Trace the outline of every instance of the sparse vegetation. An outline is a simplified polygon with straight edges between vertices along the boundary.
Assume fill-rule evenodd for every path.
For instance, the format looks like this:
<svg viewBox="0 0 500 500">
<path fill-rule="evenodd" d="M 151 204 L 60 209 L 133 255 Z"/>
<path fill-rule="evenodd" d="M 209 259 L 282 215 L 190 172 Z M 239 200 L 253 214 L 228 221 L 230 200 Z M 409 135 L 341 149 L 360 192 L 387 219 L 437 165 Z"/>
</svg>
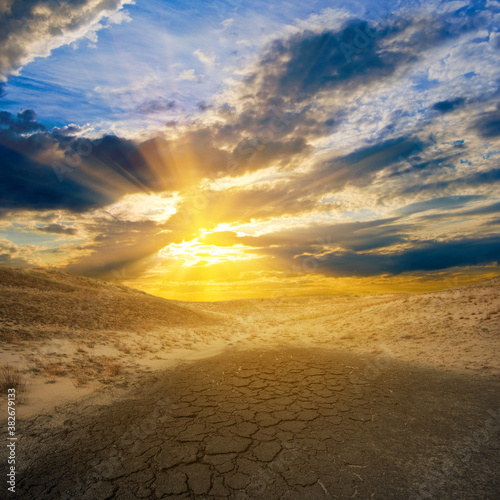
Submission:
<svg viewBox="0 0 500 500">
<path fill-rule="evenodd" d="M 131 350 L 130 346 L 122 342 L 119 342 L 115 344 L 116 348 L 116 349 L 124 353 L 125 354 L 131 354 L 132 350 Z"/>
<path fill-rule="evenodd" d="M 45 374 L 49 377 L 53 377 L 60 376 L 63 374 L 63 367 L 60 363 L 56 362 L 49 362 L 45 365 L 44 370 Z"/>
<path fill-rule="evenodd" d="M 8 311 L 0 304 L 0 325 L 6 361 L 19 353 L 25 360 L 20 371 L 12 370 L 21 381 L 24 374 L 36 379 L 34 383 L 53 383 L 60 377 L 68 377 L 76 388 L 92 383 L 121 384 L 135 370 L 149 369 L 146 364 L 149 360 L 176 359 L 164 354 L 204 346 L 213 341 L 230 346 L 240 346 L 244 343 L 255 345 L 283 345 L 289 342 L 305 342 L 321 346 L 369 352 L 386 345 L 393 349 L 394 355 L 410 361 L 433 363 L 435 352 L 447 348 L 446 360 L 438 362 L 443 366 L 478 364 L 482 354 L 489 366 L 495 366 L 493 343 L 499 333 L 500 296 L 497 291 L 500 278 L 488 285 L 472 285 L 452 291 L 412 294 L 398 294 L 309 297 L 292 297 L 280 299 L 237 301 L 181 306 L 122 287 L 117 287 L 97 281 L 44 270 L 10 270 L 4 276 L 0 266 L 0 291 L 14 308 Z M 2 276 L 13 277 L 13 286 L 2 281 Z M 66 325 L 67 317 L 75 319 L 74 326 Z M 144 307 L 147 300 L 152 300 L 154 304 Z M 130 310 L 137 315 L 131 320 L 129 314 Z M 184 322 L 185 314 L 194 316 Z M 470 351 L 474 358 L 465 354 Z M 23 303 L 27 309 L 25 317 Z"/>
<path fill-rule="evenodd" d="M 106 332 L 108 337 L 118 332 L 149 332 L 160 328 L 185 327 L 202 325 L 208 321 L 212 324 L 221 323 L 221 318 L 157 297 L 126 287 L 43 268 L 22 269 L 0 266 L 0 324 L 4 340 L 11 341 L 72 336 L 79 333 L 90 349 L 98 342 L 91 334 Z"/>
<path fill-rule="evenodd" d="M 1 366 L 0 369 L 0 392 L 2 395 L 7 394 L 8 389 L 12 388 L 16 389 L 16 392 L 20 393 L 26 391 L 26 383 L 21 373 L 8 364 Z"/>
<path fill-rule="evenodd" d="M 107 360 L 105 363 L 105 367 L 106 373 L 108 376 L 113 377 L 118 376 L 121 371 L 122 367 L 120 362 L 116 360 Z"/>
<path fill-rule="evenodd" d="M 84 371 L 77 368 L 74 372 L 74 376 L 73 383 L 76 387 L 80 387 L 84 385 L 88 382 L 88 378 Z"/>
</svg>

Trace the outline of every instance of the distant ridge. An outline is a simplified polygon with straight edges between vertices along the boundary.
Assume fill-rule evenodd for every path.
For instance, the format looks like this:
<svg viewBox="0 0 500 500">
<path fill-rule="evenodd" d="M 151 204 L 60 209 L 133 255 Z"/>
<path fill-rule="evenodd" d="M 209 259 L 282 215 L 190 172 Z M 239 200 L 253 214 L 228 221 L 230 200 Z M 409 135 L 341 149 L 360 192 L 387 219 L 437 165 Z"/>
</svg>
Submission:
<svg viewBox="0 0 500 500">
<path fill-rule="evenodd" d="M 0 266 L 0 334 L 4 339 L 15 340 L 16 335 L 22 338 L 38 338 L 60 332 L 66 335 L 72 331 L 85 330 L 93 331 L 97 330 L 130 331 L 142 332 L 166 327 L 191 326 L 217 320 L 206 313 L 196 311 L 179 303 L 150 295 L 144 292 L 124 286 L 95 279 L 72 275 L 64 272 L 45 268 L 20 268 Z"/>
</svg>

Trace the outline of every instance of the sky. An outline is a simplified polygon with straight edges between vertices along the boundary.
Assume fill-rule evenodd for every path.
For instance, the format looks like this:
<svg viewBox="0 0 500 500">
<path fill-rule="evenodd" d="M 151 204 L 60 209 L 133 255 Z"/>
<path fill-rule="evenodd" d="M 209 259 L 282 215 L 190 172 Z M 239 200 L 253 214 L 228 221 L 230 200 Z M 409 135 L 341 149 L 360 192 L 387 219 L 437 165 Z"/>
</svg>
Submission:
<svg viewBox="0 0 500 500">
<path fill-rule="evenodd" d="M 41 266 L 120 283 L 171 299 L 199 301 L 315 294 L 417 292 L 451 287 L 499 275 L 500 246 L 500 2 L 496 1 L 332 1 L 259 1 L 221 0 L 216 2 L 156 0 L 0 0 L 0 265 Z"/>
</svg>

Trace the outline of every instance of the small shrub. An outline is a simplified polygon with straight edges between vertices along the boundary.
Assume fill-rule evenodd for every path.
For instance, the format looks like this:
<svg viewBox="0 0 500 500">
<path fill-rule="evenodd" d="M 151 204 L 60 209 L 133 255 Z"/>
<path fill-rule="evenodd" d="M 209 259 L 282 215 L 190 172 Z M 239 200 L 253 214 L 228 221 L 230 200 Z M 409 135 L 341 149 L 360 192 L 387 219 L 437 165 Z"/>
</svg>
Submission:
<svg viewBox="0 0 500 500">
<path fill-rule="evenodd" d="M 127 345 L 122 343 L 118 343 L 116 347 L 118 350 L 126 354 L 130 354 L 132 352 L 130 347 Z"/>
<path fill-rule="evenodd" d="M 105 362 L 105 366 L 106 374 L 109 376 L 116 376 L 120 373 L 121 369 L 121 363 L 118 361 L 113 360 L 109 360 Z"/>
<path fill-rule="evenodd" d="M 80 387 L 86 384 L 88 380 L 88 378 L 86 374 L 83 370 L 75 370 L 75 374 L 74 372 L 75 378 L 73 382 L 73 383 L 75 387 Z"/>
<path fill-rule="evenodd" d="M 12 367 L 7 364 L 0 368 L 0 392 L 6 395 L 9 388 L 15 388 L 17 392 L 22 392 L 26 390 L 26 384 L 22 375 Z"/>
<path fill-rule="evenodd" d="M 61 364 L 56 362 L 50 362 L 45 365 L 45 374 L 50 377 L 54 377 L 62 375 L 63 371 L 63 368 Z"/>
</svg>

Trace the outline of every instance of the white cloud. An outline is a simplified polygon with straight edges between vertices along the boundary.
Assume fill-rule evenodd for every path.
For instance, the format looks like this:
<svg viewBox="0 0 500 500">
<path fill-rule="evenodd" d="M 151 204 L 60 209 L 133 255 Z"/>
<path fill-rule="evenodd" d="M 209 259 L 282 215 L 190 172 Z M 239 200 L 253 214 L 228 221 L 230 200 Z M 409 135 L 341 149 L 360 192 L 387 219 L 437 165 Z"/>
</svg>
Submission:
<svg viewBox="0 0 500 500">
<path fill-rule="evenodd" d="M 198 81 L 200 77 L 196 75 L 194 69 L 188 69 L 190 70 L 185 70 L 179 75 L 179 79 L 181 80 L 190 81 Z"/>
<path fill-rule="evenodd" d="M 20 246 L 5 238 L 0 238 L 0 264 L 14 266 L 27 266 L 40 265 L 41 261 L 40 259 L 36 254 L 45 248 L 45 247 L 33 245 L 28 245 Z"/>
<path fill-rule="evenodd" d="M 206 53 L 199 49 L 198 49 L 193 52 L 193 54 L 197 56 L 200 61 L 204 64 L 208 66 L 212 66 L 214 64 L 216 57 L 214 53 Z"/>
<path fill-rule="evenodd" d="M 88 0 L 76 3 L 52 3 L 40 2 L 33 5 L 33 1 L 27 0 L 18 0 L 16 4 L 16 17 L 4 16 L 0 21 L 0 81 L 5 81 L 10 74 L 17 74 L 27 64 L 38 57 L 46 57 L 50 55 L 52 50 L 62 46 L 71 44 L 83 38 L 87 38 L 95 44 L 97 37 L 96 32 L 111 25 L 131 20 L 127 13 L 119 12 L 124 5 L 134 3 L 134 0 Z M 0 12 L 10 12 L 10 2 L 3 0 L 0 5 Z M 106 24 L 101 22 L 107 18 Z"/>
</svg>

